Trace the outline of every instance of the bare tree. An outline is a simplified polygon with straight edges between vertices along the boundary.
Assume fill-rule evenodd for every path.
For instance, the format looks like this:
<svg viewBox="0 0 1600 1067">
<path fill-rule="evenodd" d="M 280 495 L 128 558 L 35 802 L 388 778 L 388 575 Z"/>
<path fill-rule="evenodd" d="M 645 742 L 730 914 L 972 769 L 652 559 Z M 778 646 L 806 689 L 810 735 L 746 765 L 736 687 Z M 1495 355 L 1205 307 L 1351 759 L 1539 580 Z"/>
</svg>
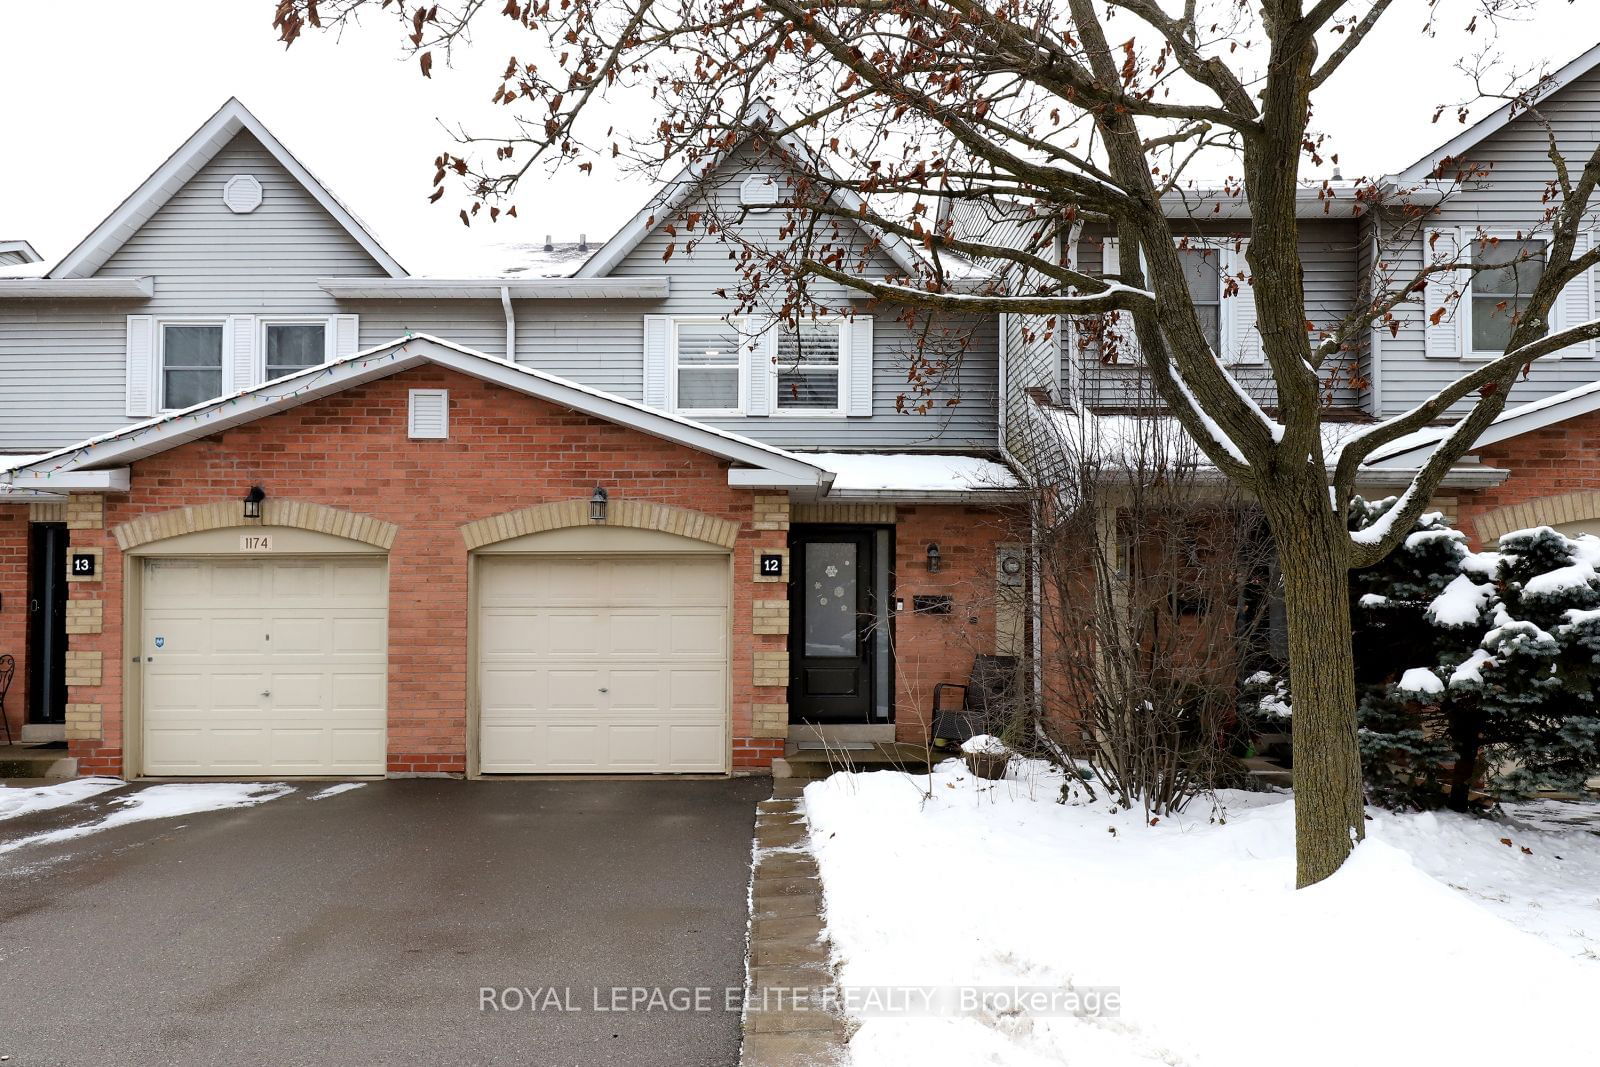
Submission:
<svg viewBox="0 0 1600 1067">
<path fill-rule="evenodd" d="M 1229 741 L 1237 731 L 1240 683 L 1264 643 L 1273 551 L 1261 511 L 1249 497 L 1219 475 L 1171 419 L 1132 416 L 1085 418 L 1060 410 L 1053 419 L 1059 463 L 1033 473 L 1036 512 L 1034 554 L 1041 577 L 1040 723 L 1057 748 L 1083 757 L 1106 792 L 1123 807 L 1140 807 L 1148 821 L 1182 810 L 1190 800 L 1227 782 L 1238 764 L 1230 759 Z"/>
<path fill-rule="evenodd" d="M 439 193 L 453 174 L 466 182 L 463 221 L 499 216 L 522 180 L 543 166 L 591 167 L 596 156 L 705 165 L 748 143 L 785 161 L 783 240 L 742 247 L 740 301 L 766 299 L 786 319 L 814 312 L 842 289 L 922 312 L 1130 317 L 1145 370 L 1163 402 L 1215 468 L 1259 501 L 1281 551 L 1294 696 L 1298 883 L 1308 885 L 1333 873 L 1364 834 L 1347 589 L 1349 571 L 1381 559 L 1413 523 L 1446 473 L 1503 407 L 1516 374 L 1532 360 L 1600 334 L 1600 322 L 1550 332 L 1550 311 L 1563 286 L 1600 260 L 1600 250 L 1574 247 L 1600 175 L 1600 152 L 1569 163 L 1552 136 L 1543 274 L 1521 302 L 1507 347 L 1414 408 L 1326 450 L 1320 430 L 1325 375 L 1438 279 L 1479 268 L 1433 240 L 1423 203 L 1371 182 L 1343 201 L 1322 187 L 1329 211 L 1373 211 L 1401 221 L 1425 252 L 1413 266 L 1377 265 L 1354 309 L 1310 339 L 1297 235 L 1302 166 L 1323 150 L 1311 123 L 1315 97 L 1393 8 L 1393 0 L 763 0 L 567 0 L 551 2 L 456 0 L 410 9 L 388 0 L 275 0 L 277 31 L 290 43 L 309 27 L 347 28 L 365 13 L 396 15 L 425 75 L 484 19 L 504 19 L 526 31 L 526 49 L 492 71 L 506 119 L 503 129 L 462 133 L 435 161 Z M 1263 410 L 1215 351 L 1186 284 L 1179 245 L 1208 202 L 1184 210 L 1199 165 L 1237 176 L 1219 193 L 1248 205 L 1250 243 L 1231 285 L 1252 287 L 1263 359 L 1272 381 L 1276 413 Z M 1013 200 L 1056 225 L 1103 224 L 1120 238 L 1120 267 L 1109 277 L 1077 270 L 1048 243 L 957 236 L 938 211 L 939 201 Z M 1377 449 L 1443 416 L 1461 417 L 1408 487 L 1390 522 L 1352 536 L 1343 518 L 1359 467 Z M 976 281 L 961 265 L 973 258 L 1022 264 L 1035 282 L 1022 290 Z M 1541 0 L 1456 0 L 1453 6 L 1480 27 Z M 919 248 L 923 265 L 886 273 L 874 253 L 897 241 Z M 720 220 L 674 219 L 681 242 L 731 238 Z M 626 133 L 614 129 L 601 100 L 648 109 L 652 117 Z M 1519 108 L 1530 107 L 1541 83 L 1505 90 Z M 1452 0 L 1427 0 L 1421 10 L 1429 24 Z M 1437 178 L 1446 183 L 1470 177 L 1446 160 Z M 1426 314 L 1450 314 L 1454 291 Z"/>
</svg>

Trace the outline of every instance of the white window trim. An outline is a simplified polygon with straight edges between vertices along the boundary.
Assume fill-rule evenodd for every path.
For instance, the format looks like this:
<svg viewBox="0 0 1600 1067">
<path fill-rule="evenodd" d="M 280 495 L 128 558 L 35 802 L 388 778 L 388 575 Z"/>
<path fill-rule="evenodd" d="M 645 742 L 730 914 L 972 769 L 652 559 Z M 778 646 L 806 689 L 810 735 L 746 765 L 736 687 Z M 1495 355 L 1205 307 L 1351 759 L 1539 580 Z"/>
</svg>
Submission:
<svg viewBox="0 0 1600 1067">
<path fill-rule="evenodd" d="M 1473 347 L 1473 320 L 1475 312 L 1475 289 L 1477 274 L 1469 270 L 1457 311 L 1459 322 L 1459 337 L 1463 361 L 1486 362 L 1504 355 L 1504 351 L 1480 351 Z M 1481 240 L 1517 241 L 1522 242 L 1538 241 L 1544 246 L 1545 266 L 1548 267 L 1550 237 L 1511 230 L 1474 230 L 1462 230 L 1459 236 L 1457 254 L 1470 264 L 1473 244 Z"/>
<path fill-rule="evenodd" d="M 322 326 L 324 330 L 324 348 L 323 365 L 332 362 L 335 357 L 335 317 L 311 315 L 275 315 L 271 316 L 258 316 L 256 322 L 256 338 L 253 373 L 255 382 L 267 383 L 267 329 L 269 325 L 313 324 Z"/>
<path fill-rule="evenodd" d="M 163 414 L 181 409 L 169 406 L 166 401 L 165 330 L 166 326 L 219 326 L 222 332 L 219 368 L 219 397 L 227 394 L 229 384 L 227 367 L 228 355 L 231 349 L 231 328 L 228 316 L 157 316 L 154 321 L 154 345 L 155 349 L 153 390 L 156 394 L 156 411 Z"/>
<path fill-rule="evenodd" d="M 667 384 L 669 409 L 678 414 L 699 417 L 743 417 L 746 413 L 745 399 L 748 387 L 747 369 L 750 361 L 749 352 L 752 341 L 747 319 L 739 317 L 730 319 L 722 316 L 708 315 L 704 316 L 675 316 L 670 318 L 667 342 Z M 729 408 L 683 408 L 678 404 L 679 346 L 678 329 L 681 324 L 709 324 L 732 325 L 739 337 L 738 348 L 735 358 L 737 371 L 736 406 Z"/>
<path fill-rule="evenodd" d="M 851 320 L 844 316 L 820 316 L 804 319 L 802 324 L 811 323 L 823 325 L 834 325 L 838 326 L 837 405 L 830 409 L 816 409 L 784 408 L 780 402 L 779 376 L 782 365 L 781 360 L 775 356 L 771 362 L 768 378 L 771 401 L 771 416 L 781 418 L 841 418 L 846 416 L 848 399 L 846 393 L 849 378 L 848 367 L 850 343 L 848 335 Z M 782 322 L 774 322 L 771 329 L 782 330 L 786 328 Z"/>
</svg>

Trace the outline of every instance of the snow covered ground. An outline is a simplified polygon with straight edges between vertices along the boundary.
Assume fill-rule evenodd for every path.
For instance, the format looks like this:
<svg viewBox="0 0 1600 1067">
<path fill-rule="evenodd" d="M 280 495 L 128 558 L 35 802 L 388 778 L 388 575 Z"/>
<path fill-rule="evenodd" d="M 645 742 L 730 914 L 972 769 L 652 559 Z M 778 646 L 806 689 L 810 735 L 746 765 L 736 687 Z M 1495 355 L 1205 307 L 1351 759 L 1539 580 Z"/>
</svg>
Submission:
<svg viewBox="0 0 1600 1067">
<path fill-rule="evenodd" d="M 1600 837 L 1590 832 L 1594 808 L 1527 809 L 1500 823 L 1451 815 L 1395 816 L 1375 811 L 1367 840 L 1337 876 L 1302 892 L 1293 890 L 1293 803 L 1286 794 L 1224 793 L 1225 813 L 1198 800 L 1189 813 L 1147 828 L 1136 813 L 1113 813 L 1105 803 L 1057 804 L 1061 776 L 1039 763 L 1014 764 L 1009 780 L 982 783 L 951 760 L 929 777 L 889 772 L 841 774 L 807 787 L 806 804 L 826 895 L 826 919 L 845 988 L 968 986 L 1048 988 L 1120 987 L 1120 1015 L 1094 1019 L 997 1010 L 933 1017 L 867 1016 L 850 1044 L 855 1067 L 1003 1067 L 1169 1065 L 1230 1067 L 1467 1062 L 1591 1062 L 1600 1046 L 1592 1015 L 1600 996 Z"/>
<path fill-rule="evenodd" d="M 0 845 L 0 855 L 31 845 L 52 843 L 79 838 L 113 827 L 146 820 L 170 818 L 223 809 L 253 806 L 294 792 L 294 787 L 281 783 L 217 783 L 175 783 L 146 787 L 119 799 L 120 806 L 96 821 L 23 837 Z M 67 803 L 84 797 L 80 795 L 60 802 Z M 126 784 L 110 779 L 114 785 Z M 103 779 L 85 781 L 108 781 Z"/>
<path fill-rule="evenodd" d="M 105 777 L 89 777 L 69 780 L 46 786 L 0 786 L 0 821 L 61 807 L 125 785 L 122 780 Z"/>
</svg>

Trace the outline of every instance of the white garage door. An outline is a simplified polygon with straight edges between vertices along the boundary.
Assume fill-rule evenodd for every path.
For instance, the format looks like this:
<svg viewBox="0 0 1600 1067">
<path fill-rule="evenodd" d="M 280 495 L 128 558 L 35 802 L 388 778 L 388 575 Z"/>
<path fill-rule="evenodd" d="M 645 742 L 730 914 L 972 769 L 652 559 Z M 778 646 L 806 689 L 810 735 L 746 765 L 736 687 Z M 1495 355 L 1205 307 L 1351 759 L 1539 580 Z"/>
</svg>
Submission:
<svg viewBox="0 0 1600 1067">
<path fill-rule="evenodd" d="M 485 556 L 479 567 L 479 644 L 480 768 L 483 773 L 631 772 L 721 772 L 727 764 L 728 559 L 693 555 L 677 557 Z"/>
<path fill-rule="evenodd" d="M 142 638 L 144 771 L 148 774 L 184 776 L 382 774 L 386 768 L 386 647 L 387 597 L 384 560 L 364 557 L 286 558 L 263 559 L 151 559 L 144 564 Z"/>
</svg>

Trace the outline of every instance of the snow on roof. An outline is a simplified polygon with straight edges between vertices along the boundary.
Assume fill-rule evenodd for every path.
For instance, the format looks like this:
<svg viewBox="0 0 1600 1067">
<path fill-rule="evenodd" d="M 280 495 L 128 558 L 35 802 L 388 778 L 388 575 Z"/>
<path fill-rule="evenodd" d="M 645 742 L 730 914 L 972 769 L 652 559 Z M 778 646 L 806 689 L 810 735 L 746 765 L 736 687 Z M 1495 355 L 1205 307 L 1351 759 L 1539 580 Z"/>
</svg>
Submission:
<svg viewBox="0 0 1600 1067">
<path fill-rule="evenodd" d="M 1210 467 L 1174 416 L 1163 415 L 1101 414 L 1050 406 L 1042 408 L 1066 443 L 1072 443 L 1105 462 L 1120 461 L 1135 466 L 1142 455 L 1145 465 L 1152 463 L 1170 443 L 1181 442 L 1184 449 L 1194 449 L 1194 455 L 1173 457 Z M 1319 426 L 1325 458 L 1332 462 L 1344 440 L 1372 424 L 1351 421 L 1326 421 Z"/>
<path fill-rule="evenodd" d="M 54 264 L 49 261 L 39 261 L 35 262 L 0 263 L 0 278 L 29 279 L 36 279 L 46 277 Z"/>
<path fill-rule="evenodd" d="M 1021 485 L 1007 465 L 983 456 L 958 454 L 862 453 L 803 453 L 803 457 L 835 473 L 832 492 L 971 492 L 1015 490 Z"/>
<path fill-rule="evenodd" d="M 448 251 L 441 254 L 437 250 L 424 269 L 412 277 L 421 278 L 562 278 L 571 276 L 601 248 L 601 242 L 571 242 L 555 243 L 548 246 L 542 242 L 501 242 L 464 250 L 453 256 Z"/>
</svg>

